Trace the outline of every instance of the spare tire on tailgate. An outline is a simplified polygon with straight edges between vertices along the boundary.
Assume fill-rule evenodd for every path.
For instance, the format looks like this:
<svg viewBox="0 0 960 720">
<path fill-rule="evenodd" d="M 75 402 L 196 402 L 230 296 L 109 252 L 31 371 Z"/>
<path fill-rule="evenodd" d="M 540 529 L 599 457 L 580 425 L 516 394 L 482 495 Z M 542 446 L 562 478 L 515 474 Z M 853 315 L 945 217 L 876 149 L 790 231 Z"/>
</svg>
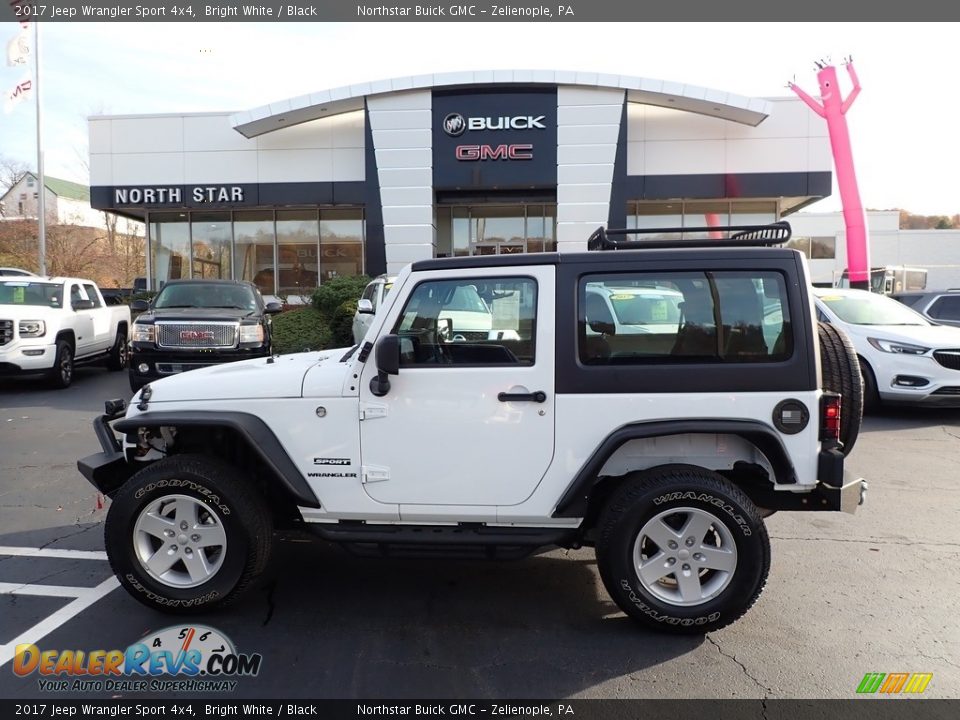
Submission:
<svg viewBox="0 0 960 720">
<path fill-rule="evenodd" d="M 842 397 L 841 402 L 841 411 L 840 440 L 843 445 L 842 452 L 845 456 L 851 451 L 857 439 L 861 425 L 863 410 L 863 382 L 857 354 L 847 334 L 842 330 L 828 323 L 819 322 L 819 335 L 822 383 L 824 391 L 839 393 Z"/>
</svg>

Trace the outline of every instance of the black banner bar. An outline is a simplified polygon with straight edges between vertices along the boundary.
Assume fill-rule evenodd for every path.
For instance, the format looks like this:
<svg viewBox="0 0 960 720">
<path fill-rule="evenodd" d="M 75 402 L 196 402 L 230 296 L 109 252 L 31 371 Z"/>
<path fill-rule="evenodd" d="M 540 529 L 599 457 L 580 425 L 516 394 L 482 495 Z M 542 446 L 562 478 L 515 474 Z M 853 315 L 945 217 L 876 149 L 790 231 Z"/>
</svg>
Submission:
<svg viewBox="0 0 960 720">
<path fill-rule="evenodd" d="M 854 2 L 838 3 L 833 0 L 807 0 L 801 3 L 773 3 L 768 0 L 680 0 L 676 2 L 605 0 L 545 0 L 538 2 L 515 0 L 504 2 L 411 2 L 407 0 L 360 1 L 356 0 L 211 0 L 204 2 L 191 0 L 0 0 L 0 21 L 83 22 L 207 22 L 230 21 L 302 22 L 306 21 L 367 22 L 538 22 L 707 21 L 712 22 L 775 21 L 804 22 L 816 20 L 864 22 L 869 21 L 940 21 L 960 19 L 960 4 L 931 0 L 918 0 L 908 3 L 879 0 L 868 5 Z M 770 38 L 760 38 L 758 48 Z M 816 30 L 801 30 L 815 35 Z M 601 42 L 602 38 L 584 38 Z"/>
<path fill-rule="evenodd" d="M 372 718 L 421 719 L 452 718 L 520 718 L 558 720 L 837 720 L 954 720 L 960 712 L 960 700 L 928 700 L 893 697 L 849 700 L 482 700 L 475 699 L 415 700 L 233 700 L 229 699 L 107 700 L 60 700 L 53 697 L 33 700 L 0 700 L 0 718 L 81 718 L 110 717 L 133 718 L 189 718 L 193 720 L 221 720 L 225 718 L 322 718 L 326 720 L 368 720 Z"/>
</svg>

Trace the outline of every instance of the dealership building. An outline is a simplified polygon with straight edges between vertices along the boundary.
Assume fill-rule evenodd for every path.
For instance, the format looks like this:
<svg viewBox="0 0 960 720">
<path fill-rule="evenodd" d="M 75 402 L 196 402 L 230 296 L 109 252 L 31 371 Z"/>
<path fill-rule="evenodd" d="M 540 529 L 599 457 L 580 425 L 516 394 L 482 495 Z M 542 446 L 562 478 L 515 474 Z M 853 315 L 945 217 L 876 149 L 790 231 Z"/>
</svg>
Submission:
<svg viewBox="0 0 960 720">
<path fill-rule="evenodd" d="M 825 123 L 795 97 L 751 98 L 721 90 L 637 77 L 574 72 L 519 70 L 451 73 L 399 78 L 319 91 L 242 112 L 91 117 L 89 123 L 92 206 L 145 221 L 148 229 L 148 271 L 153 287 L 169 279 L 191 276 L 254 280 L 266 294 L 299 295 L 338 275 L 394 273 L 411 261 L 432 257 L 582 250 L 596 227 L 694 226 L 772 222 L 830 194 L 832 162 Z"/>
</svg>

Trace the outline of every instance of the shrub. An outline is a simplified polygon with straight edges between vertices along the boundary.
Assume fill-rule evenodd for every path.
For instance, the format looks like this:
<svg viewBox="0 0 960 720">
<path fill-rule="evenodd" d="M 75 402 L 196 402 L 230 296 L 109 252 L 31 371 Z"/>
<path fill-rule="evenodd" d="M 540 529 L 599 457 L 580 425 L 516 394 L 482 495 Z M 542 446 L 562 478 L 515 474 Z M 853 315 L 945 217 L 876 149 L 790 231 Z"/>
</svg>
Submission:
<svg viewBox="0 0 960 720">
<path fill-rule="evenodd" d="M 352 299 L 343 302 L 337 307 L 329 324 L 331 335 L 331 347 L 348 347 L 353 346 L 354 342 L 353 337 L 352 325 L 357 306 L 357 299 Z"/>
<path fill-rule="evenodd" d="M 303 306 L 296 309 L 281 313 L 275 316 L 272 323 L 273 331 L 273 348 L 275 353 L 282 354 L 324 349 L 330 345 L 331 335 L 329 327 L 322 314 L 311 306 Z"/>
<path fill-rule="evenodd" d="M 351 300 L 358 300 L 370 279 L 366 274 L 357 276 L 339 276 L 325 282 L 314 292 L 312 300 L 314 308 L 323 313 L 328 323 L 332 323 L 334 315 L 344 302 Z"/>
</svg>

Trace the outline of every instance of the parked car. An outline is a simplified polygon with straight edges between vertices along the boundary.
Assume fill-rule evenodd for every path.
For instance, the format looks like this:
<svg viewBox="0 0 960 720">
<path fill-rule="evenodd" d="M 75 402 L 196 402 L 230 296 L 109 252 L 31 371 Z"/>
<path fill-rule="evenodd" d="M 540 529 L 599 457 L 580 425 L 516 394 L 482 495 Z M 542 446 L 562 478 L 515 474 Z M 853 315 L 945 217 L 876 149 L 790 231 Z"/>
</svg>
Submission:
<svg viewBox="0 0 960 720">
<path fill-rule="evenodd" d="M 884 403 L 909 403 L 960 406 L 960 328 L 935 325 L 916 311 L 888 297 L 862 290 L 814 288 L 818 318 L 841 328 L 848 334 L 860 359 L 864 384 L 865 408 L 872 409 Z"/>
<path fill-rule="evenodd" d="M 107 306 L 96 284 L 89 280 L 74 278 L 43 278 L 32 276 L 0 276 L 0 374 L 45 373 L 53 387 L 64 388 L 72 383 L 75 364 L 102 361 L 112 370 L 125 369 L 127 361 L 127 336 L 130 325 L 130 309 L 125 306 Z"/>
<path fill-rule="evenodd" d="M 960 327 L 960 289 L 953 288 L 948 290 L 921 292 L 908 292 L 891 295 L 892 297 L 923 315 L 935 324 Z"/>
<path fill-rule="evenodd" d="M 600 576 L 611 598 L 636 622 L 662 631 L 705 634 L 737 620 L 754 604 L 768 578 L 771 549 L 763 518 L 775 511 L 854 511 L 863 499 L 866 484 L 843 470 L 860 426 L 857 355 L 836 342 L 819 347 L 805 262 L 798 250 L 747 246 L 741 234 L 730 247 L 712 237 L 707 247 L 429 259 L 403 269 L 359 347 L 298 354 L 199 370 L 143 388 L 130 404 L 110 400 L 95 425 L 103 451 L 78 462 L 82 474 L 112 500 L 105 524 L 105 549 L 119 581 L 136 600 L 160 611 L 205 613 L 234 599 L 270 565 L 274 527 L 297 527 L 362 554 L 518 558 L 548 546 L 595 547 Z M 618 358 L 598 351 L 581 318 L 588 292 L 626 279 L 635 285 L 676 287 L 685 299 L 687 320 L 671 325 L 672 341 L 651 352 L 647 333 L 624 335 Z M 461 316 L 443 317 L 451 305 L 466 316 L 491 306 L 496 328 L 471 341 L 442 332 Z M 780 305 L 777 341 L 768 345 L 760 328 L 765 305 Z M 827 382 L 839 375 L 854 394 L 840 397 Z M 788 225 L 758 228 L 759 244 Z M 808 543 L 809 558 L 824 561 L 819 544 Z M 561 587 L 551 599 L 569 603 Z M 843 332 L 825 325 L 834 339 Z"/>
<path fill-rule="evenodd" d="M 283 310 L 279 302 L 264 303 L 258 288 L 250 282 L 219 280 L 179 280 L 167 282 L 152 301 L 136 300 L 131 305 L 131 310 L 141 313 L 133 325 L 129 380 L 131 389 L 137 391 L 147 383 L 186 371 L 218 364 L 272 355 L 271 315 Z"/>
<path fill-rule="evenodd" d="M 36 273 L 18 268 L 8 267 L 0 267 L 0 277 L 24 277 L 22 276 L 31 277 L 39 277 Z"/>
</svg>

